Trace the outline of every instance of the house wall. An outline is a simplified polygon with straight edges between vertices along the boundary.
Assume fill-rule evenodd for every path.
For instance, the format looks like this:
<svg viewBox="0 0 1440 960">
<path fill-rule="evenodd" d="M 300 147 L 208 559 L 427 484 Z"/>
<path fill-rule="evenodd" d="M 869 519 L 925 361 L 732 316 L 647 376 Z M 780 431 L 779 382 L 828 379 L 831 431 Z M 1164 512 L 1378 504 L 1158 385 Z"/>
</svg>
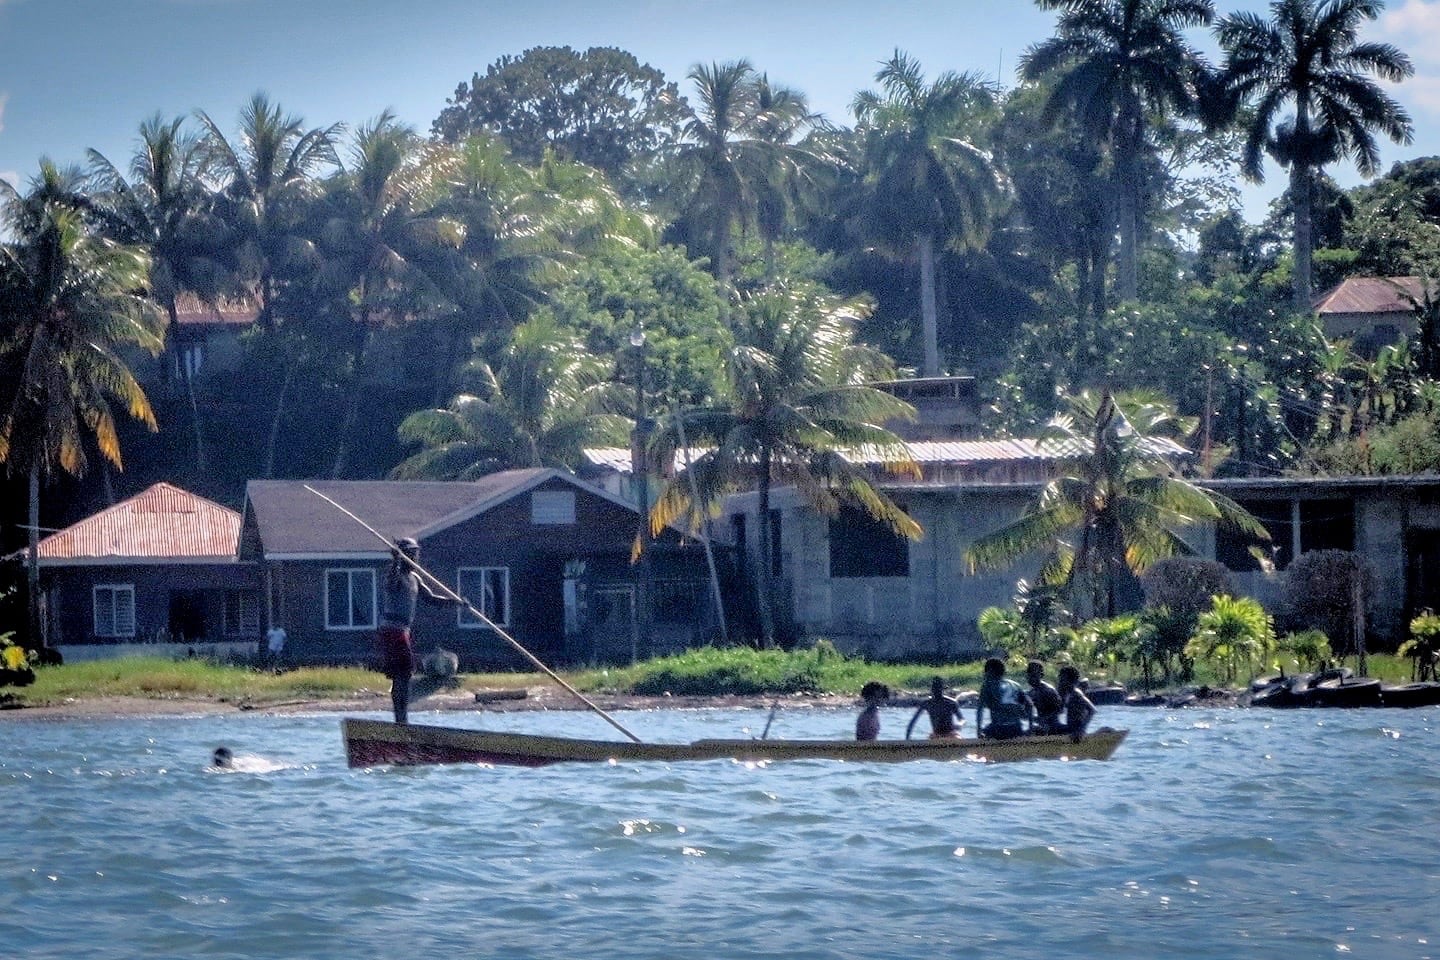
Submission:
<svg viewBox="0 0 1440 960">
<path fill-rule="evenodd" d="M 49 614 L 49 642 L 54 645 L 109 644 L 128 642 L 154 643 L 173 640 L 169 628 L 172 592 L 199 591 L 207 630 L 204 637 L 187 637 L 184 641 L 259 641 L 259 631 L 252 636 L 225 633 L 224 613 L 225 593 L 230 590 L 249 591 L 258 599 L 259 575 L 255 565 L 242 563 L 191 564 L 154 564 L 90 565 L 67 567 L 51 566 L 42 570 L 42 588 L 46 595 Z M 128 585 L 134 589 L 135 638 L 97 638 L 94 628 L 94 587 L 98 585 Z"/>
<path fill-rule="evenodd" d="M 509 569 L 509 622 L 503 629 L 547 664 L 584 661 L 597 657 L 565 635 L 564 578 L 566 561 L 587 559 L 593 575 L 629 584 L 634 577 L 627 561 L 639 520 L 634 512 L 556 478 L 535 488 L 576 492 L 575 523 L 563 525 L 532 524 L 530 493 L 523 493 L 473 518 L 423 538 L 420 563 L 453 590 L 457 586 L 457 570 L 462 567 L 501 567 Z M 287 655 L 299 662 L 368 662 L 375 657 L 373 625 L 358 629 L 327 629 L 325 622 L 325 570 L 353 567 L 374 570 L 378 592 L 389 560 L 371 559 L 268 562 L 275 618 L 287 630 Z M 414 631 L 417 655 L 421 656 L 438 646 L 458 653 L 464 670 L 533 668 L 489 627 L 461 627 L 454 604 L 431 605 L 421 596 Z M 679 539 L 672 533 L 661 542 L 673 546 Z M 613 650 L 598 659 L 613 659 Z"/>
</svg>

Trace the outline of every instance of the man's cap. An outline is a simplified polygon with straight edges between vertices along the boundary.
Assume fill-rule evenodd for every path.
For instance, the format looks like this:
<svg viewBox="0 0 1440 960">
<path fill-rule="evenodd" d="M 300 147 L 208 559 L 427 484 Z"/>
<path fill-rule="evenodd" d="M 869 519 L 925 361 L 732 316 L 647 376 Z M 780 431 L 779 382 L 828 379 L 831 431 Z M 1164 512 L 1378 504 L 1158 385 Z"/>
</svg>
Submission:
<svg viewBox="0 0 1440 960">
<path fill-rule="evenodd" d="M 395 547 L 404 552 L 418 552 L 420 545 L 416 539 L 408 537 L 402 537 L 395 540 Z"/>
</svg>

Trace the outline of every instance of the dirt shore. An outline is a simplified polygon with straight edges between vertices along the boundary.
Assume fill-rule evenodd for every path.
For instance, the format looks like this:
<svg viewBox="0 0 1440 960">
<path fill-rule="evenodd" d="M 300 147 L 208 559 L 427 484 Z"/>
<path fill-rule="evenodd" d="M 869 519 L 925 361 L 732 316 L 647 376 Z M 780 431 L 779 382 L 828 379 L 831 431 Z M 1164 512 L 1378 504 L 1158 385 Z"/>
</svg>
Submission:
<svg viewBox="0 0 1440 960">
<path fill-rule="evenodd" d="M 382 691 L 364 696 L 340 699 L 310 699 L 273 702 L 172 697 L 159 698 L 125 697 L 72 698 L 60 703 L 35 706 L 0 704 L 0 720 L 55 720 L 212 715 L 246 712 L 270 713 L 363 712 L 390 710 L 389 697 Z M 851 696 L 733 696 L 711 697 L 586 694 L 590 701 L 605 711 L 722 708 L 768 709 L 778 701 L 785 709 L 852 708 L 858 701 Z M 584 710 L 589 708 L 568 692 L 554 687 L 537 686 L 526 689 L 522 698 L 509 691 L 440 691 L 411 702 L 413 711 L 512 712 L 542 710 Z"/>
</svg>

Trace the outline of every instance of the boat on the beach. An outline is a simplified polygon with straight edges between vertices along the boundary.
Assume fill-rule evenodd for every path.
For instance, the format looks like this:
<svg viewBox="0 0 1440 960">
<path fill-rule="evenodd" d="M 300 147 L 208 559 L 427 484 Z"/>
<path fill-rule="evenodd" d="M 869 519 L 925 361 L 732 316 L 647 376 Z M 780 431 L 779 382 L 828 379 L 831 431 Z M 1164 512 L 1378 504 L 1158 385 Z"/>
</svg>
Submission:
<svg viewBox="0 0 1440 960">
<path fill-rule="evenodd" d="M 1101 727 L 1074 743 L 1069 736 L 1025 736 L 1013 739 L 873 740 L 704 739 L 688 743 L 642 743 L 549 736 L 411 724 L 358 718 L 342 719 L 342 731 L 349 767 L 470 763 L 535 767 L 564 762 L 652 761 L 671 762 L 729 759 L 752 761 L 823 759 L 869 762 L 892 762 L 927 759 L 946 760 L 1014 761 L 1043 759 L 1108 760 L 1129 731 Z"/>
</svg>

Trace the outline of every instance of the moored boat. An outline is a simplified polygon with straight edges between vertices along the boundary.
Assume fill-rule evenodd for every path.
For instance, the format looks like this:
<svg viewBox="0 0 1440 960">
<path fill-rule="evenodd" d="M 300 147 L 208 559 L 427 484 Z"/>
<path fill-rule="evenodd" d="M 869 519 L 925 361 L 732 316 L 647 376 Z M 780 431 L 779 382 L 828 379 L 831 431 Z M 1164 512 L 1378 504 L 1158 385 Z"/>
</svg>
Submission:
<svg viewBox="0 0 1440 960">
<path fill-rule="evenodd" d="M 1389 707 L 1408 708 L 1440 705 L 1440 683 L 1432 682 L 1418 682 L 1398 685 L 1381 685 L 1381 698 L 1384 706 Z"/>
<path fill-rule="evenodd" d="M 1100 728 L 1074 743 L 1069 736 L 1026 736 L 1012 739 L 890 740 L 808 740 L 708 739 L 687 743 L 641 743 L 546 736 L 344 718 L 341 730 L 350 767 L 460 763 L 475 763 L 534 767 L 564 762 L 651 761 L 672 762 L 729 759 L 756 761 L 799 759 L 825 759 L 871 762 L 892 762 L 927 759 L 950 760 L 1015 761 L 1041 759 L 1109 759 L 1129 731 Z"/>
<path fill-rule="evenodd" d="M 1364 678 L 1347 677 L 1325 680 L 1310 687 L 1310 705 L 1317 707 L 1350 708 L 1382 706 L 1382 701 L 1380 680 L 1373 678 Z"/>
</svg>

